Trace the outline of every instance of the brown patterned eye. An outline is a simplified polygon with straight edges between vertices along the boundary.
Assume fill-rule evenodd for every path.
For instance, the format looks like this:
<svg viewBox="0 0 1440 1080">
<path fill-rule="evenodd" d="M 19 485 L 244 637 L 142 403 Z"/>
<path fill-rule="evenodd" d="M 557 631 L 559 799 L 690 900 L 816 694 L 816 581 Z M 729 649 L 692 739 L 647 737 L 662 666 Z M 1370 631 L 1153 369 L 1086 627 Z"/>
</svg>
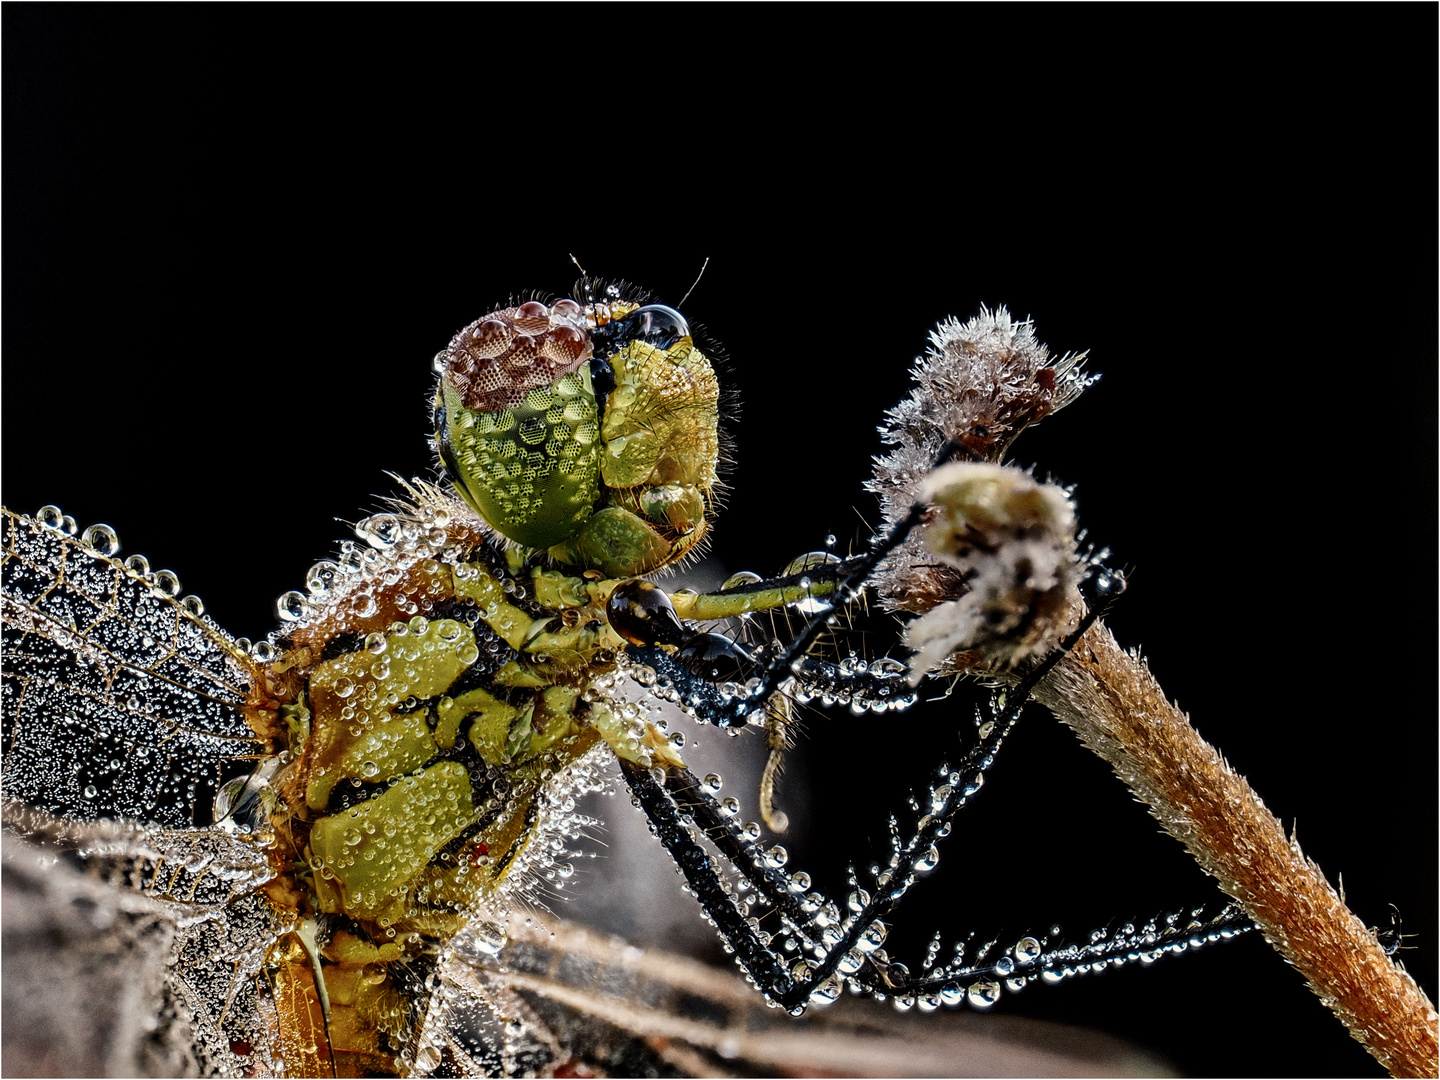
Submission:
<svg viewBox="0 0 1440 1080">
<path fill-rule="evenodd" d="M 546 305 L 532 301 L 521 305 L 515 310 L 514 321 L 517 329 L 522 333 L 535 334 L 543 333 L 550 326 L 550 310 Z"/>
<path fill-rule="evenodd" d="M 480 322 L 471 333 L 467 351 L 478 358 L 490 358 L 501 354 L 510 347 L 511 331 L 505 323 L 497 319 L 490 318 Z"/>
<path fill-rule="evenodd" d="M 539 351 L 539 343 L 536 338 L 526 334 L 519 334 L 512 341 L 510 351 L 503 357 L 503 362 L 513 369 L 522 369 L 530 365 Z"/>
<path fill-rule="evenodd" d="M 573 327 L 562 324 L 551 329 L 541 342 L 539 349 L 540 356 L 553 362 L 568 364 L 574 361 L 584 350 L 589 342 L 586 335 Z"/>
<path fill-rule="evenodd" d="M 567 373 L 573 372 L 591 357 L 591 342 L 580 321 L 584 312 L 573 300 L 559 300 L 551 307 L 536 301 L 494 311 L 465 328 L 453 338 L 436 370 L 441 370 L 443 380 L 460 395 L 460 404 L 467 409 L 490 414 L 517 405 L 532 390 L 548 385 Z"/>
</svg>

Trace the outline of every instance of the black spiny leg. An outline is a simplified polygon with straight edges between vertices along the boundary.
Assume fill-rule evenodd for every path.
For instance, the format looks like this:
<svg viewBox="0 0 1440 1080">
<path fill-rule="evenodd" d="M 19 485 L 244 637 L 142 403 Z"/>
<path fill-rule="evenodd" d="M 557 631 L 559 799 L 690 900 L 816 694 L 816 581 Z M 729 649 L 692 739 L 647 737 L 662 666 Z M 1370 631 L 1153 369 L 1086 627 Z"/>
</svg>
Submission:
<svg viewBox="0 0 1440 1080">
<path fill-rule="evenodd" d="M 1086 585 L 1091 611 L 1063 645 L 1027 674 L 991 722 L 981 725 L 981 738 L 954 770 L 945 767 L 929 791 L 931 811 L 882 877 L 875 897 L 857 889 L 849 901 L 850 914 L 842 919 L 838 907 L 818 892 L 809 891 L 809 879 L 789 874 L 769 862 L 686 769 L 664 770 L 662 780 L 642 766 L 622 761 L 626 781 L 708 914 L 757 984 L 771 999 L 795 1012 L 812 1000 L 833 999 L 843 976 L 876 993 L 915 995 L 954 1005 L 963 997 L 978 1005 L 989 1005 L 999 995 L 1001 978 L 1014 988 L 1037 976 L 1055 980 L 1073 973 L 1137 959 L 1146 960 L 1250 929 L 1247 919 L 1229 906 L 1208 922 L 1197 922 L 1198 911 L 1182 924 L 1178 916 L 1111 934 L 1096 933 L 1088 944 L 1051 948 L 1037 938 L 1023 937 L 993 962 L 981 955 L 967 966 L 958 960 L 933 972 L 929 963 L 919 979 L 911 979 L 901 966 L 875 962 L 870 955 L 888 933 L 884 923 L 922 871 L 934 865 L 935 848 L 961 807 L 979 790 L 981 777 L 1016 721 L 1033 688 L 1125 587 L 1121 576 L 1102 569 Z M 699 829 L 715 848 L 780 915 L 788 937 L 793 935 L 814 959 L 784 956 L 740 906 L 691 828 Z M 682 699 L 710 690 L 678 668 L 664 672 L 675 679 Z"/>
<path fill-rule="evenodd" d="M 711 857 L 691 836 L 671 795 L 644 766 L 620 758 L 621 768 L 627 783 L 656 830 L 657 835 L 689 883 L 706 914 L 735 951 L 743 967 L 767 995 L 778 1000 L 789 996 L 793 984 L 780 957 L 774 954 L 746 922 L 713 865 Z"/>
</svg>

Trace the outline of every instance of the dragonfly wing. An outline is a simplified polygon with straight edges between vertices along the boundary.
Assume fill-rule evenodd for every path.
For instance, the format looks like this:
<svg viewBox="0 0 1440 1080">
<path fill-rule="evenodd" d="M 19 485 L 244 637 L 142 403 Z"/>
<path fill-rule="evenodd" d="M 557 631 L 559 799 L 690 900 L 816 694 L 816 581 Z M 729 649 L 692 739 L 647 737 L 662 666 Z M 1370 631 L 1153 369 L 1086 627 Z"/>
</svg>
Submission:
<svg viewBox="0 0 1440 1080">
<path fill-rule="evenodd" d="M 0 577 L 3 581 L 3 767 L 5 843 L 5 1013 L 27 1017 L 25 1041 L 4 1040 L 5 1071 L 33 1071 L 32 1060 L 49 1062 L 40 1072 L 104 1075 L 239 1074 L 280 1068 L 269 1056 L 274 1009 L 259 992 L 263 956 L 288 923 L 257 887 L 273 875 L 261 852 L 244 838 L 210 826 L 215 796 L 227 779 L 248 775 L 269 748 L 247 727 L 242 710 L 250 684 L 250 659 L 230 637 L 163 588 L 167 579 L 121 563 L 58 529 L 4 510 L 0 526 Z"/>
<path fill-rule="evenodd" d="M 164 1011 L 166 972 L 174 937 L 174 925 L 158 904 L 139 895 L 121 893 L 56 859 L 55 854 L 5 835 L 3 846 L 3 935 L 0 939 L 0 990 L 6 1022 L 2 1067 L 5 1075 L 64 1076 L 187 1075 L 199 1071 L 190 1052 L 190 1025 L 174 1010 Z"/>
<path fill-rule="evenodd" d="M 7 801 L 5 806 L 3 979 L 4 1013 L 12 1021 L 3 1044 L 6 1075 L 238 1075 L 248 1068 L 271 1072 L 279 1065 L 267 1057 L 269 1021 L 257 981 L 266 948 L 285 927 L 283 919 L 253 886 L 270 875 L 261 856 L 240 839 L 216 832 L 157 830 L 122 822 L 79 822 L 57 819 Z"/>
<path fill-rule="evenodd" d="M 1151 1075 L 1165 1072 L 1164 1064 L 1109 1036 L 1029 1019 L 952 1013 L 907 1017 L 873 1001 L 849 998 L 796 1019 L 764 1005 L 753 987 L 734 975 L 673 954 L 645 949 L 571 925 L 513 918 L 508 943 L 497 958 L 456 950 L 442 972 L 441 991 L 432 1002 L 431 1032 L 448 1027 L 448 1037 L 437 1034 L 431 1044 L 439 1054 L 438 1071 L 448 1074 L 458 1061 L 446 1047 L 472 1045 L 477 1002 L 483 1001 L 486 1013 L 505 1017 L 505 1075 L 551 1070 L 568 1075 L 809 1076 Z"/>
<path fill-rule="evenodd" d="M 163 590 L 165 579 L 135 571 L 59 530 L 4 510 L 0 543 L 0 576 L 3 580 L 3 764 L 5 796 L 50 812 L 80 819 L 125 818 L 175 828 L 209 825 L 215 795 L 224 781 L 249 772 L 266 748 L 246 726 L 241 709 L 249 687 L 249 659 L 229 636 Z"/>
</svg>

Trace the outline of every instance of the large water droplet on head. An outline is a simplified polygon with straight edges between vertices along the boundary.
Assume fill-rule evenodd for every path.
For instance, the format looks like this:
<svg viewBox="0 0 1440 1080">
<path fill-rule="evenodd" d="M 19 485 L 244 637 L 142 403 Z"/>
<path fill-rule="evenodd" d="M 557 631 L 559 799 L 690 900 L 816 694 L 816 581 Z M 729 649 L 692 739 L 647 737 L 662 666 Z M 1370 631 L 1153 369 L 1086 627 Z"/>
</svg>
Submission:
<svg viewBox="0 0 1440 1080">
<path fill-rule="evenodd" d="M 690 336 L 688 323 L 678 310 L 662 304 L 651 304 L 638 308 L 625 320 L 633 329 L 633 333 L 636 338 L 661 349 L 667 349 L 681 339 Z"/>
</svg>

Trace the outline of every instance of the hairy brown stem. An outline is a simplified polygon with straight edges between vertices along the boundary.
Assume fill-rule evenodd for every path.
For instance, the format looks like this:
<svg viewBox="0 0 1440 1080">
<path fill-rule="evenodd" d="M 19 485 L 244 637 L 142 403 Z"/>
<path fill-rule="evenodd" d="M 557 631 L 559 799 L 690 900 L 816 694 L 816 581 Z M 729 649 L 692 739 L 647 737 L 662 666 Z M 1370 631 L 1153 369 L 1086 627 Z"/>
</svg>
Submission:
<svg viewBox="0 0 1440 1080">
<path fill-rule="evenodd" d="M 1305 977 L 1316 994 L 1379 1062 L 1395 1076 L 1437 1075 L 1437 1012 L 1415 981 L 1388 957 L 1370 930 L 1346 907 L 1314 862 L 1305 857 L 1253 790 L 1191 726 L 1186 716 L 1169 702 L 1142 658 L 1121 649 L 1105 626 L 1098 622 L 1037 687 L 1033 697 L 1073 728 L 1088 747 L 1107 761 L 1172 836 L 1184 843 L 1202 867 L 1249 913 L 1275 948 Z"/>
</svg>

